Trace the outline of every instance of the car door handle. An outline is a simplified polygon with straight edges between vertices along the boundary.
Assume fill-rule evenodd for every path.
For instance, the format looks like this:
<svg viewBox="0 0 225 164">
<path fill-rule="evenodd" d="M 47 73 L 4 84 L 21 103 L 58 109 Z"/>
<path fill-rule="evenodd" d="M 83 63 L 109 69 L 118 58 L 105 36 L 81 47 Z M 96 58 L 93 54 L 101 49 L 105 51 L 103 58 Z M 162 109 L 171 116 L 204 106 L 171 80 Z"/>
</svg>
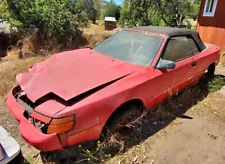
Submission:
<svg viewBox="0 0 225 164">
<path fill-rule="evenodd" d="M 196 61 L 195 61 L 191 63 L 192 67 L 196 66 Z"/>
</svg>

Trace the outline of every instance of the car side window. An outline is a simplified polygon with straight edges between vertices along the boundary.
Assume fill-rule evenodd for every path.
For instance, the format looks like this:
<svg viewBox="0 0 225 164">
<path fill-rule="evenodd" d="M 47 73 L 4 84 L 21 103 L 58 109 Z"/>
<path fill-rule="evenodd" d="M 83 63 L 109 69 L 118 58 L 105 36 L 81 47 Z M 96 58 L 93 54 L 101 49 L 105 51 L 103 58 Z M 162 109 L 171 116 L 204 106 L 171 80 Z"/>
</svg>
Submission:
<svg viewBox="0 0 225 164">
<path fill-rule="evenodd" d="M 199 53 L 198 47 L 197 46 L 193 39 L 191 37 L 183 36 L 181 37 L 175 37 L 170 39 L 168 43 L 162 56 L 163 59 L 174 61 L 174 62 L 179 61 L 192 56 L 198 53 Z"/>
</svg>

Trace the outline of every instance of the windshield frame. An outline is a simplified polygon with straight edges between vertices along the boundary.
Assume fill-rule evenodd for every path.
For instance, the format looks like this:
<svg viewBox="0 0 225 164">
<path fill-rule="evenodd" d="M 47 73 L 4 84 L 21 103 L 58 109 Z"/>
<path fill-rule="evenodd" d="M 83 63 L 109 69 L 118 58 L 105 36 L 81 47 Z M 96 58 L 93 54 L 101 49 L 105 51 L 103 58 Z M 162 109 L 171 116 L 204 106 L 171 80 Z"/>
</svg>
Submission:
<svg viewBox="0 0 225 164">
<path fill-rule="evenodd" d="M 141 30 L 126 29 L 122 29 L 120 30 L 109 37 L 101 42 L 95 45 L 92 49 L 94 51 L 101 54 L 118 60 L 131 64 L 143 67 L 154 67 L 155 63 L 160 55 L 161 55 L 163 47 L 165 46 L 165 43 L 168 38 L 168 36 L 164 34 L 152 32 L 145 31 Z M 162 38 L 162 40 L 157 51 L 156 52 L 154 57 L 151 62 L 148 66 L 144 65 L 136 64 L 125 60 L 119 59 L 115 57 L 102 53 L 98 52 L 94 50 L 97 46 L 99 46 L 106 41 L 119 32 L 122 32 L 120 31 L 125 31 L 135 33 L 133 32 L 140 33 L 146 35 L 153 36 L 157 36 Z"/>
</svg>

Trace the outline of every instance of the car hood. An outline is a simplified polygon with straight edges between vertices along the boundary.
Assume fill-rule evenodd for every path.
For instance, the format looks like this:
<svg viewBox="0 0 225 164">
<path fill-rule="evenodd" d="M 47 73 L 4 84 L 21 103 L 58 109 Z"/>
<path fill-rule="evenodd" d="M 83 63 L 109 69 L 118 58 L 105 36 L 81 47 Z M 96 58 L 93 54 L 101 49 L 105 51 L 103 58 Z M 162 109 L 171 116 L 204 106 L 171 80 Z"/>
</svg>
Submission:
<svg viewBox="0 0 225 164">
<path fill-rule="evenodd" d="M 16 79 L 20 86 L 27 95 L 27 96 L 32 102 L 36 102 L 37 100 L 50 93 L 53 93 L 66 101 L 67 101 L 81 94 L 100 86 L 110 83 L 114 82 L 134 72 L 137 66 L 99 54 L 94 51 L 90 49 L 80 49 L 78 50 L 69 51 L 54 55 L 45 61 L 35 65 L 28 72 L 17 75 Z"/>
</svg>

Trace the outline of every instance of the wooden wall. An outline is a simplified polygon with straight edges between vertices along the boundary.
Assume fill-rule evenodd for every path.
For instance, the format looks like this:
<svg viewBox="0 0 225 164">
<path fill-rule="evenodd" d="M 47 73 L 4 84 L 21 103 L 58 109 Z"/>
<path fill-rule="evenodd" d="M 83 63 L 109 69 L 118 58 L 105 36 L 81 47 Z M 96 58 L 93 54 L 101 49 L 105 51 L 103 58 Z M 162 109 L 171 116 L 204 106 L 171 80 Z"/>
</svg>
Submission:
<svg viewBox="0 0 225 164">
<path fill-rule="evenodd" d="M 198 21 L 197 28 L 197 32 L 198 30 L 203 41 L 207 43 L 211 43 L 216 45 L 220 47 L 221 51 L 221 52 L 225 52 L 225 0 L 218 0 L 217 6 L 214 17 L 204 17 L 203 15 L 205 3 L 206 0 L 202 0 L 199 16 Z"/>
</svg>

